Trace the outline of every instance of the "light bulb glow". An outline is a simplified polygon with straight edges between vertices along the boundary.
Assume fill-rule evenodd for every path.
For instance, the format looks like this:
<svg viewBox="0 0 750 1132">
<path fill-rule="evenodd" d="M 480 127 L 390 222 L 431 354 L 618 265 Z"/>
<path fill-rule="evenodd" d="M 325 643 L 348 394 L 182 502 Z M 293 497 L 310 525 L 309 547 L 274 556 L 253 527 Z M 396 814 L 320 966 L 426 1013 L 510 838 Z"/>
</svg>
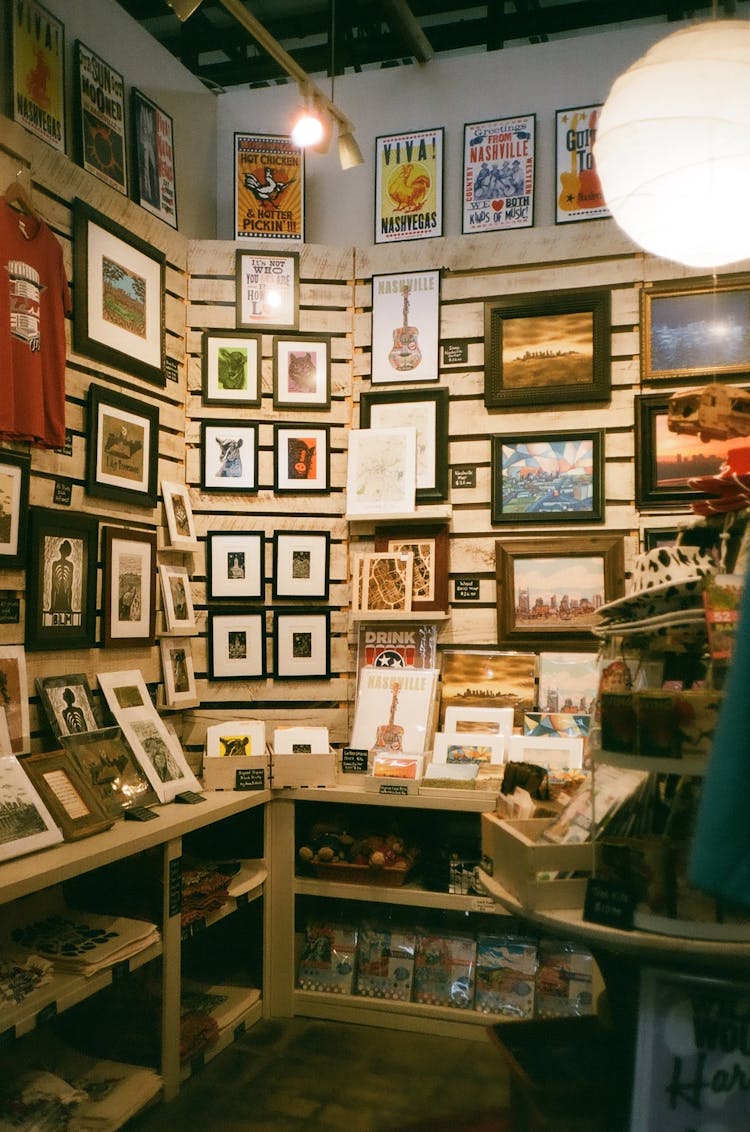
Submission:
<svg viewBox="0 0 750 1132">
<path fill-rule="evenodd" d="M 296 119 L 291 131 L 291 138 L 295 145 L 304 148 L 320 143 L 324 134 L 324 128 L 320 117 L 310 111 L 306 111 Z"/>
</svg>

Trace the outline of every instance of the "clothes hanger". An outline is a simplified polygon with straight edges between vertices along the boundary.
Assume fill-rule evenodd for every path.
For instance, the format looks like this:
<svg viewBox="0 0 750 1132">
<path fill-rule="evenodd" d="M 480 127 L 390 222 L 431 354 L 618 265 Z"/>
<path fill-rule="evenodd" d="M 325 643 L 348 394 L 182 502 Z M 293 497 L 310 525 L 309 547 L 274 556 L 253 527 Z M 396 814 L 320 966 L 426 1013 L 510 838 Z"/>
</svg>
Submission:
<svg viewBox="0 0 750 1132">
<path fill-rule="evenodd" d="M 17 207 L 21 211 L 25 213 L 35 220 L 41 222 L 42 218 L 34 206 L 29 192 L 24 186 L 20 179 L 21 171 L 20 168 L 15 177 L 6 188 L 4 195 L 4 199 L 9 205 Z"/>
</svg>

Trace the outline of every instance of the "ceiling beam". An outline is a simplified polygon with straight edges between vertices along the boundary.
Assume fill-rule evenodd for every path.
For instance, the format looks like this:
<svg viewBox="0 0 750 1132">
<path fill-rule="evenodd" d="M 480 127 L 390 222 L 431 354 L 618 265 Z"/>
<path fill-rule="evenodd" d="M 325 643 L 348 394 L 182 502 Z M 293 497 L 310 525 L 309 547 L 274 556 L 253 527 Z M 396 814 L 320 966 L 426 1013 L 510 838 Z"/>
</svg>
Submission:
<svg viewBox="0 0 750 1132">
<path fill-rule="evenodd" d="M 407 0 L 380 0 L 383 9 L 389 24 L 393 31 L 401 36 L 407 49 L 407 54 L 412 55 L 419 64 L 424 64 L 430 61 L 434 56 L 434 51 L 430 42 L 414 15 Z"/>
</svg>

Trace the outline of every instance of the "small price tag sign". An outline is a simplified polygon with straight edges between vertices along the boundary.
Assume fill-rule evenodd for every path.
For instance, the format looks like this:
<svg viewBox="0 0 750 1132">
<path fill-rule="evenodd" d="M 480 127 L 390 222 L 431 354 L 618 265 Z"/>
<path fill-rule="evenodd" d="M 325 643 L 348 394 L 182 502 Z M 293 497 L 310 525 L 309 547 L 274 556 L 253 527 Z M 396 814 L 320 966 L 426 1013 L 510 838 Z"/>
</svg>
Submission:
<svg viewBox="0 0 750 1132">
<path fill-rule="evenodd" d="M 478 601 L 480 597 L 480 580 L 476 577 L 460 577 L 455 579 L 454 586 L 454 596 L 456 601 Z"/>
<path fill-rule="evenodd" d="M 402 784 L 380 784 L 379 791 L 380 795 L 408 795 L 409 791 L 407 786 Z"/>
<path fill-rule="evenodd" d="M 468 363 L 468 340 L 457 339 L 455 340 L 448 340 L 443 343 L 443 363 L 447 365 L 452 364 L 464 364 Z"/>
<path fill-rule="evenodd" d="M 16 596 L 12 591 L 0 591 L 0 624 L 15 624 L 20 622 L 20 598 Z"/>
<path fill-rule="evenodd" d="M 368 763 L 368 750 L 349 748 L 344 748 L 342 752 L 342 772 L 350 774 L 366 774 Z"/>
<path fill-rule="evenodd" d="M 243 768 L 237 769 L 235 776 L 235 789 L 238 791 L 248 791 L 263 790 L 265 787 L 265 773 L 262 767 L 254 767 L 252 768 Z"/>
<path fill-rule="evenodd" d="M 625 930 L 632 930 L 635 905 L 635 898 L 633 892 L 625 886 L 612 881 L 591 877 L 587 882 L 583 912 L 583 920 Z"/>
<path fill-rule="evenodd" d="M 470 489 L 476 487 L 476 466 L 472 465 L 456 466 L 451 469 L 451 486 L 454 490 L 459 489 Z"/>
<path fill-rule="evenodd" d="M 66 506 L 70 506 L 72 501 L 72 493 L 73 485 L 71 480 L 58 478 L 54 480 L 53 501 L 56 505 Z"/>
</svg>

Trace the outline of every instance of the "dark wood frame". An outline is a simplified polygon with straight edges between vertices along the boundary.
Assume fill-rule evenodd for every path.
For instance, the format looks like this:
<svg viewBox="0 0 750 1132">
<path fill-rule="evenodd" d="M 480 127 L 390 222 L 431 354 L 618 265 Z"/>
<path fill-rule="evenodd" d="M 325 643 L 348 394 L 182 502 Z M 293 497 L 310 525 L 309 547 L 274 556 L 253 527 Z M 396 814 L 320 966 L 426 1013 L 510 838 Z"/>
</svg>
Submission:
<svg viewBox="0 0 750 1132">
<path fill-rule="evenodd" d="M 174 128 L 172 117 L 139 89 L 134 86 L 131 91 L 132 151 L 132 198 L 145 210 L 161 219 L 175 229 L 178 228 L 175 161 Z M 159 154 L 159 146 L 154 137 L 154 146 L 156 161 L 159 201 L 158 205 L 143 195 L 142 188 L 142 136 L 140 126 L 140 113 L 142 109 L 149 111 L 157 123 L 160 116 L 164 120 L 171 156 L 171 180 L 164 174 L 167 185 L 162 184 L 160 167 L 163 163 L 163 158 Z M 169 205 L 168 194 L 165 190 L 171 186 L 172 206 Z M 161 137 L 161 148 L 164 148 L 165 137 Z"/>
<path fill-rule="evenodd" d="M 208 674 L 210 680 L 246 680 L 265 679 L 267 675 L 265 611 L 251 610 L 246 607 L 226 608 L 208 610 Z M 244 672 L 222 673 L 218 671 L 215 658 L 215 641 L 216 623 L 221 620 L 240 628 L 242 619 L 251 619 L 260 627 L 260 664 L 252 666 L 251 670 Z"/>
<path fill-rule="evenodd" d="M 55 650 L 73 648 L 90 648 L 94 645 L 96 622 L 96 570 L 98 545 L 98 521 L 96 517 L 81 513 L 32 507 L 30 511 L 29 550 L 29 565 L 27 571 L 25 644 L 27 650 Z M 80 625 L 66 625 L 44 626 L 42 622 L 45 578 L 44 574 L 43 543 L 47 537 L 63 541 L 72 537 L 81 539 L 83 546 L 83 560 L 82 564 Z"/>
<path fill-rule="evenodd" d="M 235 281 L 236 295 L 235 300 L 237 328 L 265 332 L 273 331 L 280 332 L 292 332 L 298 330 L 299 320 L 299 295 L 300 287 L 299 267 L 300 253 L 296 251 L 281 251 L 277 253 L 253 252 L 243 248 L 237 248 L 235 258 Z M 293 309 L 291 320 L 284 322 L 280 322 L 269 319 L 258 318 L 253 320 L 243 318 L 243 303 L 241 294 L 243 263 L 245 257 L 266 261 L 283 259 L 291 261 L 292 278 L 291 291 Z"/>
<path fill-rule="evenodd" d="M 275 530 L 273 534 L 273 549 L 272 553 L 273 571 L 273 584 L 272 597 L 274 601 L 288 599 L 300 601 L 313 600 L 328 600 L 329 594 L 330 551 L 331 535 L 329 531 L 298 530 L 296 528 L 287 530 Z M 279 587 L 279 562 L 284 551 L 281 545 L 286 539 L 293 540 L 314 540 L 323 544 L 323 564 L 318 586 L 308 583 L 315 592 L 303 593 L 293 588 L 284 589 Z"/>
<path fill-rule="evenodd" d="M 274 335 L 272 346 L 273 356 L 273 405 L 276 410 L 304 411 L 329 410 L 331 402 L 331 335 L 323 334 L 319 335 L 310 334 L 306 335 Z M 323 378 L 322 397 L 316 393 L 316 400 L 309 399 L 306 394 L 281 393 L 279 387 L 279 357 L 280 347 L 287 345 L 304 350 L 306 344 L 311 346 L 316 345 L 325 348 L 325 372 Z"/>
<path fill-rule="evenodd" d="M 0 449 L 0 475 L 5 467 L 9 469 L 18 469 L 18 483 L 17 514 L 9 515 L 9 537 L 6 544 L 0 544 L 0 568 L 14 567 L 25 564 L 26 558 L 26 544 L 31 460 L 29 455 L 5 449 Z M 14 519 L 16 523 L 16 536 L 14 542 L 10 537 Z"/>
<path fill-rule="evenodd" d="M 200 437 L 201 449 L 201 491 L 208 493 L 247 494 L 256 494 L 258 490 L 258 464 L 259 424 L 238 418 L 221 420 L 210 419 L 201 421 Z M 241 433 L 252 436 L 253 442 L 253 450 L 249 458 L 252 469 L 252 483 L 241 482 L 247 478 L 222 477 L 220 483 L 216 482 L 220 477 L 214 477 L 209 484 L 207 477 L 207 441 L 211 431 L 225 431 L 231 435 Z M 248 458 L 246 453 L 242 453 L 243 462 Z"/>
<path fill-rule="evenodd" d="M 636 395 L 635 400 L 635 485 L 636 507 L 641 510 L 687 510 L 692 501 L 705 498 L 705 492 L 690 488 L 686 482 L 691 473 L 686 473 L 684 484 L 661 488 L 658 484 L 657 461 L 658 457 L 656 427 L 658 417 L 667 417 L 670 393 L 661 393 Z M 685 445 L 702 443 L 696 436 L 683 437 Z M 693 476 L 705 475 L 705 472 L 693 471 Z"/>
<path fill-rule="evenodd" d="M 262 338 L 261 334 L 238 330 L 206 330 L 202 336 L 202 403 L 207 406 L 221 406 L 238 408 L 247 407 L 257 407 L 261 406 L 262 386 Z M 249 390 L 245 395 L 223 396 L 212 393 L 209 369 L 210 363 L 209 351 L 212 340 L 219 340 L 219 346 L 222 339 L 237 340 L 254 343 L 256 352 L 255 365 L 255 392 L 251 395 Z"/>
<path fill-rule="evenodd" d="M 74 762 L 91 790 L 98 798 L 104 810 L 114 819 L 123 815 L 124 811 L 139 806 L 149 806 L 158 804 L 158 796 L 151 785 L 145 771 L 126 741 L 119 724 L 95 731 L 63 735 L 60 739 L 63 748 Z M 123 782 L 123 770 L 111 779 L 106 778 L 101 782 L 95 782 L 84 753 L 85 748 L 104 743 L 115 748 L 107 753 L 116 757 L 115 766 L 126 767 L 139 786 L 138 792 L 134 794 L 122 791 L 118 786 L 129 785 Z"/>
<path fill-rule="evenodd" d="M 441 524 L 409 527 L 409 525 L 395 525 L 375 528 L 374 542 L 376 552 L 392 551 L 391 541 L 410 543 L 428 541 L 434 543 L 433 582 L 434 599 L 430 600 L 420 600 L 412 595 L 411 612 L 447 612 L 449 604 L 449 555 L 448 524 Z"/>
<path fill-rule="evenodd" d="M 651 382 L 693 382 L 700 385 L 715 375 L 747 374 L 750 368 L 750 285 L 746 283 L 723 283 L 698 287 L 648 288 L 643 290 L 641 296 L 641 365 L 643 380 Z M 654 306 L 662 301 L 686 307 L 682 332 L 686 353 L 694 352 L 701 344 L 717 340 L 705 332 L 710 322 L 721 314 L 720 307 L 735 294 L 744 298 L 741 309 L 725 310 L 726 321 L 733 319 L 735 327 L 743 329 L 747 350 L 742 360 L 719 364 L 707 354 L 687 364 L 671 366 L 654 370 L 653 365 L 654 343 Z M 680 327 L 676 325 L 670 339 L 675 346 L 679 345 Z M 704 324 L 704 333 L 698 333 L 698 324 Z M 686 326 L 690 328 L 687 337 L 684 332 Z"/>
<path fill-rule="evenodd" d="M 604 429 L 594 429 L 581 431 L 514 434 L 499 434 L 491 437 L 491 523 L 496 524 L 544 524 L 602 522 L 604 517 Z M 587 510 L 564 509 L 534 512 L 505 512 L 503 508 L 505 495 L 503 468 L 503 448 L 528 444 L 580 442 L 590 440 L 592 445 L 592 486 L 591 507 Z"/>
<path fill-rule="evenodd" d="M 124 195 L 128 195 L 129 158 L 127 120 L 128 101 L 126 95 L 126 87 L 124 75 L 78 38 L 74 45 L 75 95 L 74 99 L 77 130 L 77 142 L 79 164 L 85 170 Z M 83 74 L 83 53 L 90 55 L 92 63 L 108 70 L 113 78 L 119 82 L 121 92 L 118 100 L 122 114 L 119 130 L 120 150 L 119 156 L 111 139 L 112 130 L 99 118 L 88 124 L 86 104 L 87 99 Z M 107 155 L 111 164 L 120 159 L 120 169 L 115 168 L 117 175 L 107 173 Z M 114 97 L 111 89 L 106 89 L 107 101 Z"/>
<path fill-rule="evenodd" d="M 278 494 L 328 494 L 330 490 L 330 424 L 316 424 L 312 425 L 292 423 L 275 423 L 274 428 L 274 491 Z M 284 433 L 292 434 L 296 433 L 303 434 L 318 433 L 323 444 L 323 461 L 324 465 L 321 485 L 309 487 L 306 479 L 293 480 L 287 475 L 281 476 L 280 460 L 282 456 L 281 445 Z M 320 457 L 320 452 L 316 450 L 316 459 Z M 298 439 L 304 439 L 302 435 Z"/>
<path fill-rule="evenodd" d="M 597 640 L 588 625 L 575 630 L 556 627 L 532 629 L 515 626 L 515 561 L 522 559 L 540 560 L 558 558 L 602 559 L 604 586 L 603 603 L 611 602 L 624 593 L 624 561 L 623 540 L 620 535 L 583 535 L 542 538 L 529 538 L 496 541 L 497 625 L 498 645 L 508 647 L 519 646 L 551 650 L 577 648 L 593 651 Z"/>
<path fill-rule="evenodd" d="M 273 613 L 273 676 L 275 680 L 298 680 L 329 679 L 331 674 L 330 624 L 331 618 L 330 609 L 314 610 L 303 608 L 275 609 Z M 313 672 L 292 672 L 288 670 L 288 657 L 283 661 L 280 652 L 280 626 L 282 621 L 288 620 L 301 622 L 303 619 L 320 621 L 323 625 L 324 649 L 324 664 Z"/>
<path fill-rule="evenodd" d="M 110 828 L 115 819 L 106 812 L 99 798 L 88 785 L 77 764 L 62 750 L 50 752 L 26 756 L 22 761 L 23 768 L 49 811 L 54 821 L 60 827 L 65 841 L 78 840 Z M 45 777 L 50 772 L 63 775 L 69 787 L 77 794 L 88 813 L 77 818 L 70 814 L 55 788 Z"/>
<path fill-rule="evenodd" d="M 435 407 L 435 433 L 432 439 L 434 458 L 431 485 L 419 487 L 419 468 L 417 468 L 417 486 L 415 496 L 417 503 L 440 502 L 448 498 L 448 436 L 449 390 L 445 387 L 434 387 L 429 389 L 364 390 L 360 398 L 360 428 L 370 428 L 373 417 L 373 407 L 386 404 L 397 406 L 412 403 L 432 402 Z M 377 421 L 373 427 L 393 427 L 404 422 L 395 420 Z"/>
<path fill-rule="evenodd" d="M 220 601 L 263 600 L 265 593 L 265 536 L 263 531 L 239 530 L 230 531 L 208 531 L 206 541 L 206 572 L 207 598 L 211 601 Z M 244 593 L 242 586 L 238 585 L 236 591 L 230 594 L 218 594 L 214 588 L 216 561 L 220 543 L 225 540 L 230 542 L 245 538 L 256 544 L 253 552 L 257 558 L 259 583 L 257 589 L 245 588 Z"/>
<path fill-rule="evenodd" d="M 166 258 L 164 254 L 123 227 L 113 222 L 79 198 L 75 198 L 73 205 L 73 272 L 75 295 L 73 310 L 73 334 L 75 350 L 89 357 L 161 386 L 166 385 L 165 366 L 165 288 Z M 159 294 L 151 303 L 158 309 L 158 343 L 152 342 L 149 351 L 153 358 L 139 357 L 107 339 L 103 326 L 98 328 L 93 325 L 93 311 L 90 304 L 89 287 L 97 266 L 101 272 L 101 263 L 98 258 L 93 258 L 89 230 L 95 226 L 111 240 L 126 244 L 131 253 L 142 260 L 139 270 L 145 271 L 149 267 L 152 276 L 156 273 L 159 282 L 152 281 Z M 131 334 L 134 347 L 138 340 L 136 334 Z M 114 246 L 111 254 L 117 254 Z"/>
<path fill-rule="evenodd" d="M 485 381 L 484 398 L 486 408 L 524 407 L 579 402 L 601 402 L 609 400 L 611 387 L 610 366 L 610 337 L 611 299 L 609 289 L 589 289 L 535 293 L 486 300 L 484 306 Z M 532 318 L 542 321 L 569 314 L 592 314 L 592 374 L 590 383 L 574 381 L 553 385 L 538 385 L 507 388 L 503 387 L 503 335 L 505 324 L 512 320 Z"/>
<path fill-rule="evenodd" d="M 71 732 L 63 730 L 58 713 L 55 708 L 49 693 L 50 688 L 74 688 L 79 700 L 84 699 L 89 712 L 94 721 L 96 730 L 100 727 L 99 717 L 87 676 L 83 673 L 74 673 L 63 676 L 57 676 L 37 677 L 35 682 L 36 690 L 54 736 L 59 741 Z"/>
<path fill-rule="evenodd" d="M 157 540 L 156 532 L 132 528 L 122 528 L 107 526 L 102 529 L 102 553 L 104 568 L 102 595 L 102 610 L 103 642 L 106 647 L 138 647 L 152 645 L 155 640 L 156 608 L 156 574 Z M 113 590 L 118 581 L 112 571 L 113 545 L 116 541 L 127 542 L 139 542 L 150 546 L 150 568 L 147 576 L 142 576 L 143 593 L 148 593 L 149 606 L 148 617 L 148 631 L 140 636 L 122 636 L 113 631 L 112 606 L 116 596 Z"/>
<path fill-rule="evenodd" d="M 87 401 L 87 439 L 86 490 L 89 495 L 152 508 L 156 507 L 158 494 L 159 414 L 159 407 L 144 401 L 128 397 L 110 388 L 92 383 L 89 387 Z M 108 410 L 112 416 L 126 413 L 141 420 L 144 432 L 148 434 L 148 459 L 145 489 L 130 486 L 126 477 L 122 477 L 122 483 L 103 482 L 101 465 L 107 451 L 107 442 L 99 427 L 99 415 L 102 408 Z"/>
</svg>

